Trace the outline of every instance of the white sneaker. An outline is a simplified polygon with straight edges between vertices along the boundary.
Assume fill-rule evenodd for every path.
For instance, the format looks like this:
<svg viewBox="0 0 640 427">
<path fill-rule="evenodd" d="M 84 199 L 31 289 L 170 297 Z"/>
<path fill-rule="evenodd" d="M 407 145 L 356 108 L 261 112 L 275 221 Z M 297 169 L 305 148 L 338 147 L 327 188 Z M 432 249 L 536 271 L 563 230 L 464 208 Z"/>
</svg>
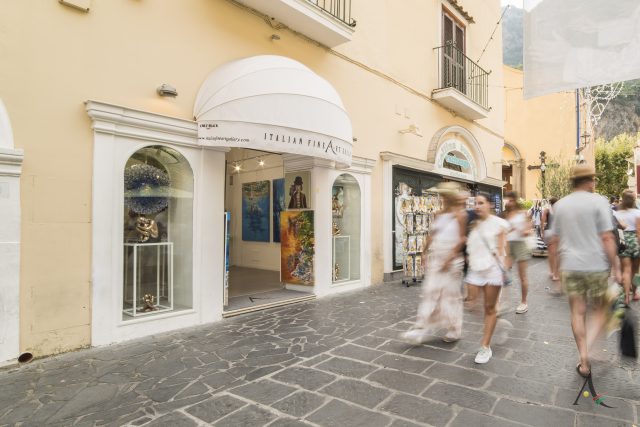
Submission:
<svg viewBox="0 0 640 427">
<path fill-rule="evenodd" d="M 419 345 L 423 343 L 427 340 L 428 336 L 428 331 L 421 329 L 410 329 L 400 335 L 401 339 L 406 342 L 413 345 Z"/>
<path fill-rule="evenodd" d="M 528 310 L 528 305 L 526 304 L 520 303 L 516 309 L 516 314 L 523 314 L 527 312 Z"/>
<path fill-rule="evenodd" d="M 492 350 L 488 347 L 486 347 L 482 346 L 475 358 L 475 363 L 480 364 L 484 364 L 488 362 L 491 359 L 492 355 Z"/>
</svg>

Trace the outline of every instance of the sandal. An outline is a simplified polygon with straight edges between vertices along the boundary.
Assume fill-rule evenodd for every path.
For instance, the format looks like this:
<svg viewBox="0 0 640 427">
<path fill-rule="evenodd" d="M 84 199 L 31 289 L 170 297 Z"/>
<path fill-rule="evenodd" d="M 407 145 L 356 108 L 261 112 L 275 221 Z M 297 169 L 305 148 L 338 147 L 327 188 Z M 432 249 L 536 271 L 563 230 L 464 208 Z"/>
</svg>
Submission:
<svg viewBox="0 0 640 427">
<path fill-rule="evenodd" d="M 591 371 L 590 368 L 586 374 L 581 371 L 582 366 L 581 363 L 578 363 L 576 367 L 576 370 L 579 375 L 584 378 L 588 378 L 591 374 Z"/>
</svg>

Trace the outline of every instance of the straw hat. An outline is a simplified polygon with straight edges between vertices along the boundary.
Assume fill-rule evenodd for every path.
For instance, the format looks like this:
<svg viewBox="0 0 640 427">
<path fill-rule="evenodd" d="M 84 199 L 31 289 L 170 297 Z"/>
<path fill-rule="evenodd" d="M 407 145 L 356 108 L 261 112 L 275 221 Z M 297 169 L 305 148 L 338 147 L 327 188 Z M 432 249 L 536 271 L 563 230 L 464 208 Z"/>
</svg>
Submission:
<svg viewBox="0 0 640 427">
<path fill-rule="evenodd" d="M 597 174 L 594 167 L 590 165 L 584 164 L 578 164 L 571 168 L 570 176 L 571 180 L 575 180 L 580 178 L 589 177 L 593 177 L 597 176 Z"/>
<path fill-rule="evenodd" d="M 438 193 L 443 196 L 453 196 L 458 194 L 461 190 L 459 184 L 452 182 L 441 182 L 436 186 L 429 189 L 427 191 Z"/>
</svg>

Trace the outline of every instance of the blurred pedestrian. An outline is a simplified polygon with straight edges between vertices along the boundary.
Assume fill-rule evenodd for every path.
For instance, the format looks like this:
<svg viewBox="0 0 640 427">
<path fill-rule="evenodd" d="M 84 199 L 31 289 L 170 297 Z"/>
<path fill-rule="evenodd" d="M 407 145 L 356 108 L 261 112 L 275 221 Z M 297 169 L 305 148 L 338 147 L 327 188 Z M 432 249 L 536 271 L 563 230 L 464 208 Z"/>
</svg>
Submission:
<svg viewBox="0 0 640 427">
<path fill-rule="evenodd" d="M 543 230 L 543 237 L 548 249 L 548 259 L 551 281 L 559 281 L 558 258 L 552 255 L 552 250 L 548 248 L 552 244 L 551 239 L 551 226 L 554 214 L 554 205 L 559 200 L 555 197 L 551 197 L 549 200 L 549 206 L 543 210 L 541 227 Z"/>
<path fill-rule="evenodd" d="M 531 251 L 528 246 L 526 241 L 527 237 L 533 235 L 533 226 L 526 213 L 520 206 L 518 202 L 518 196 L 516 192 L 507 192 L 505 195 L 505 209 L 504 218 L 508 221 L 510 227 L 506 239 L 507 239 L 508 255 L 506 261 L 506 268 L 508 272 L 516 263 L 521 287 L 521 301 L 516 310 L 516 314 L 525 314 L 528 310 L 527 298 L 528 294 L 528 283 L 527 270 L 528 262 L 531 257 Z"/>
<path fill-rule="evenodd" d="M 465 235 L 467 218 L 463 205 L 459 196 L 459 188 L 457 184 L 452 182 L 445 182 L 429 190 L 439 193 L 443 202 L 443 208 L 436 216 L 434 222 L 431 226 L 428 240 L 423 253 L 427 255 L 426 274 L 422 286 L 421 302 L 418 310 L 416 323 L 411 329 L 401 335 L 402 339 L 414 345 L 422 343 L 439 330 L 446 329 L 445 335 L 442 339 L 446 342 L 452 342 L 460 339 L 462 331 L 463 304 L 462 299 L 462 283 L 463 255 L 462 250 L 466 239 Z"/>
<path fill-rule="evenodd" d="M 478 292 L 483 294 L 484 300 L 484 330 L 480 349 L 475 358 L 475 362 L 481 364 L 487 363 L 492 358 L 492 351 L 490 347 L 491 339 L 496 325 L 497 315 L 497 305 L 504 280 L 504 274 L 505 270 L 504 263 L 506 240 L 506 231 L 510 228 L 508 222 L 493 215 L 494 209 L 489 195 L 480 193 L 476 197 L 475 211 L 477 215 L 467 241 L 467 251 L 469 258 L 469 270 L 465 279 L 466 283 L 474 287 Z"/>
<path fill-rule="evenodd" d="M 591 368 L 589 361 L 588 350 L 602 331 L 605 324 L 607 311 L 606 296 L 610 269 L 614 269 L 615 280 L 620 281 L 620 270 L 616 266 L 616 247 L 612 232 L 611 211 L 606 199 L 595 194 L 595 169 L 591 166 L 580 164 L 572 168 L 570 177 L 574 192 L 555 203 L 555 214 L 551 230 L 553 243 L 552 247 L 559 253 L 561 277 L 563 287 L 569 298 L 571 313 L 571 324 L 580 359 L 575 369 L 582 377 L 590 376 Z M 592 306 L 591 323 L 587 325 L 587 312 L 588 302 Z"/>
<path fill-rule="evenodd" d="M 619 253 L 622 270 L 622 279 L 626 289 L 631 289 L 631 295 L 634 300 L 638 300 L 637 290 L 633 282 L 634 276 L 638 273 L 638 269 L 640 265 L 640 247 L 638 241 L 640 233 L 640 210 L 636 208 L 636 194 L 631 190 L 625 190 L 622 195 L 621 202 L 614 214 L 617 220 L 625 226 L 623 234 L 624 238 L 624 250 Z"/>
</svg>

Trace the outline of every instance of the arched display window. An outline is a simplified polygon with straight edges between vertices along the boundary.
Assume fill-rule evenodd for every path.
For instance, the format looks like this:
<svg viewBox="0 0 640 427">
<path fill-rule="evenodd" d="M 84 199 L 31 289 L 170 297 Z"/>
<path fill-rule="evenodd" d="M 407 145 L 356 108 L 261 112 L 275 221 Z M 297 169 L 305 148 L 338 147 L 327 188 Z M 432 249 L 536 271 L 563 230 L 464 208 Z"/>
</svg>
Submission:
<svg viewBox="0 0 640 427">
<path fill-rule="evenodd" d="M 123 273 L 123 320 L 129 320 L 143 316 L 150 316 L 165 312 L 189 309 L 193 306 L 192 272 L 193 260 L 193 172 L 187 160 L 176 150 L 163 146 L 148 146 L 137 151 L 128 159 L 124 171 L 124 221 L 123 238 L 124 246 Z"/>
<path fill-rule="evenodd" d="M 361 192 L 357 180 L 349 174 L 341 174 L 335 180 L 332 189 L 332 283 L 346 282 L 360 279 L 361 225 Z"/>
</svg>

